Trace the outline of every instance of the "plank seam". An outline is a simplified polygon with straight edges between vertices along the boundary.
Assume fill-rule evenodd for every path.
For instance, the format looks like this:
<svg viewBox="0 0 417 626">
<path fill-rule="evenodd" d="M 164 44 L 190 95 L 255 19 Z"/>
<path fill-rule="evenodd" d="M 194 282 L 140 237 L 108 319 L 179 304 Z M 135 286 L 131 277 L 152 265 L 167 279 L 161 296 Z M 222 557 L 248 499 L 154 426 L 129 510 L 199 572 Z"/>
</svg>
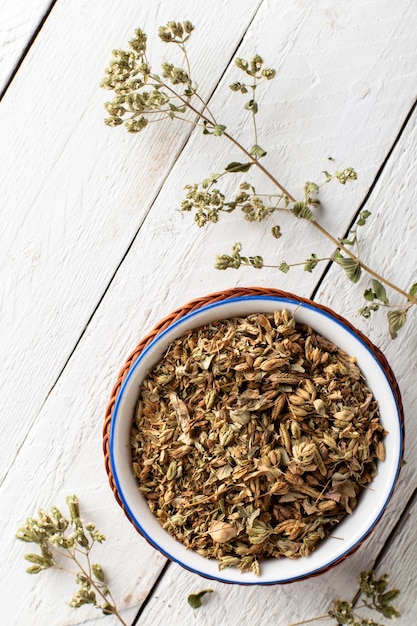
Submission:
<svg viewBox="0 0 417 626">
<path fill-rule="evenodd" d="M 406 504 L 400 516 L 390 532 L 384 544 L 376 558 L 372 569 L 377 570 L 391 546 L 396 537 L 400 535 L 403 528 L 406 525 L 410 518 L 410 511 L 417 499 L 417 489 L 415 489 Z M 352 605 L 355 606 L 361 595 L 361 590 L 358 589 L 352 600 Z"/>
<path fill-rule="evenodd" d="M 164 186 L 171 173 L 173 168 L 188 144 L 196 127 L 191 127 L 190 132 L 186 136 L 175 157 L 171 168 L 161 182 L 149 207 L 140 222 L 137 229 L 110 278 L 84 326 L 75 342 L 66 359 L 45 397 L 25 436 L 16 452 L 14 458 L 0 483 L 0 487 L 2 486 L 14 464 L 33 426 L 41 412 L 54 388 L 58 383 L 67 366 L 85 334 L 92 320 L 97 312 L 124 262 L 135 242 L 143 225 L 148 217 Z M 254 11 L 254 12 L 223 71 L 214 86 L 206 101 L 209 104 L 218 87 L 234 58 L 257 14 L 264 0 L 260 0 Z M 40 24 L 27 49 L 13 75 L 15 75 L 24 59 L 30 47 L 39 33 L 50 12 L 50 10 Z M 51 11 L 57 0 L 54 0 L 50 7 Z"/>
<path fill-rule="evenodd" d="M 352 219 L 343 236 L 343 238 L 347 238 L 351 229 L 353 228 L 359 216 L 360 212 L 364 209 L 372 195 L 390 159 L 402 137 L 409 123 L 417 108 L 417 100 L 415 100 L 407 114 L 401 126 L 397 135 L 388 151 L 371 184 Z M 334 262 L 330 260 L 326 265 L 316 285 L 311 294 L 310 298 L 313 299 L 315 298 Z"/>
<path fill-rule="evenodd" d="M 5 85 L 0 93 L 0 102 L 1 102 L 12 83 L 30 50 L 32 46 L 35 42 L 43 27 L 54 7 L 57 1 L 58 0 L 52 0 L 52 1 L 41 18 L 39 22 L 35 28 L 32 35 L 29 39 L 22 53 L 19 58 L 14 67 L 11 71 L 6 81 Z"/>
<path fill-rule="evenodd" d="M 135 617 L 132 622 L 131 626 L 136 626 L 147 605 L 150 601 L 154 593 L 157 589 L 162 579 L 171 565 L 173 563 L 169 560 L 167 560 L 160 572 L 155 582 L 149 592 L 147 596 L 141 605 Z"/>
</svg>

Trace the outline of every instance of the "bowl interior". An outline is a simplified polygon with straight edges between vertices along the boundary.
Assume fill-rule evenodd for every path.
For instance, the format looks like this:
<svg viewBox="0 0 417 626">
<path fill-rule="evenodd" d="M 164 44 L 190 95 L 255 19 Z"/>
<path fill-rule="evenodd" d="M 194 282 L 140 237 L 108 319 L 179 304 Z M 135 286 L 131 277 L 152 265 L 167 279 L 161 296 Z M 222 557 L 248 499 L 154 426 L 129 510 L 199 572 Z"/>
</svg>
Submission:
<svg viewBox="0 0 417 626">
<path fill-rule="evenodd" d="M 109 447 L 111 465 L 118 493 L 129 516 L 137 528 L 155 547 L 172 560 L 201 575 L 222 581 L 246 584 L 270 584 L 295 580 L 316 573 L 342 558 L 355 548 L 370 532 L 380 517 L 390 497 L 398 475 L 402 451 L 402 432 L 400 415 L 394 394 L 384 370 L 375 355 L 365 342 L 345 324 L 324 310 L 311 303 L 300 302 L 291 298 L 268 296 L 248 296 L 230 299 L 210 304 L 194 311 L 175 322 L 154 339 L 142 352 L 131 368 L 118 395 L 112 416 Z M 284 558 L 262 560 L 260 577 L 250 573 L 241 573 L 237 568 L 228 568 L 219 572 L 216 560 L 209 560 L 186 548 L 163 529 L 151 512 L 144 497 L 140 493 L 131 469 L 129 435 L 140 384 L 149 370 L 163 355 L 169 344 L 188 330 L 219 320 L 237 316 L 244 316 L 256 312 L 270 313 L 284 308 L 293 313 L 297 322 L 307 324 L 352 356 L 355 356 L 367 383 L 379 404 L 381 422 L 388 433 L 385 439 L 387 458 L 378 464 L 378 474 L 367 489 L 362 493 L 357 506 L 352 515 L 347 515 L 334 531 L 334 535 L 325 539 L 310 556 L 292 560 Z"/>
</svg>

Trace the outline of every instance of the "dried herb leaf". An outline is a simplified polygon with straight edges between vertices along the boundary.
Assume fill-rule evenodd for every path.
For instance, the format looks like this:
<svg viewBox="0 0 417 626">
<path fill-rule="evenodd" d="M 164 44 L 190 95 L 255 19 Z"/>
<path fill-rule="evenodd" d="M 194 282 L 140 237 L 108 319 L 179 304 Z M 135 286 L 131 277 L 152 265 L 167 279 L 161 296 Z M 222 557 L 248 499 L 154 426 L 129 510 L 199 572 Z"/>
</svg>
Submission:
<svg viewBox="0 0 417 626">
<path fill-rule="evenodd" d="M 267 152 L 262 148 L 259 145 L 255 144 L 255 146 L 254 144 L 250 150 L 250 153 L 251 155 L 257 157 L 255 158 L 260 158 L 266 156 Z"/>
<path fill-rule="evenodd" d="M 389 305 L 389 303 L 386 292 L 385 288 L 381 282 L 375 279 L 372 279 L 372 285 L 374 293 L 377 299 L 385 305 Z"/>
<path fill-rule="evenodd" d="M 315 221 L 315 217 L 309 206 L 304 202 L 296 202 L 291 208 L 290 210 L 297 218 L 304 219 L 311 221 Z"/>
<path fill-rule="evenodd" d="M 252 165 L 252 163 L 231 162 L 225 167 L 225 171 L 232 173 L 245 172 L 249 170 Z"/>
<path fill-rule="evenodd" d="M 410 287 L 409 294 L 411 296 L 414 298 L 416 298 L 417 296 L 417 281 L 416 283 L 412 283 L 414 284 Z"/>
<path fill-rule="evenodd" d="M 376 463 L 384 460 L 383 439 L 385 432 L 379 421 L 378 407 L 353 358 L 309 327 L 296 322 L 293 316 L 284 310 L 222 320 L 189 331 L 171 344 L 162 358 L 149 372 L 141 386 L 137 413 L 130 432 L 133 469 L 139 487 L 160 524 L 175 538 L 204 557 L 217 559 L 220 568 L 231 566 L 258 574 L 264 557 L 297 558 L 309 555 L 334 526 L 355 509 L 359 494 L 374 476 Z M 234 253 L 240 255 L 240 244 L 235 244 Z"/>
<path fill-rule="evenodd" d="M 200 608 L 202 605 L 202 599 L 207 593 L 211 593 L 214 591 L 211 589 L 205 589 L 196 594 L 190 594 L 187 599 L 188 602 L 190 606 L 194 609 Z"/>
<path fill-rule="evenodd" d="M 407 309 L 401 309 L 399 310 L 394 310 L 387 313 L 389 329 L 390 334 L 392 339 L 396 338 L 399 330 L 403 327 L 407 319 Z"/>
<path fill-rule="evenodd" d="M 349 257 L 344 257 L 337 249 L 333 256 L 333 260 L 345 270 L 346 274 L 351 281 L 357 283 L 361 275 L 361 267 L 359 261 L 356 260 Z"/>
</svg>

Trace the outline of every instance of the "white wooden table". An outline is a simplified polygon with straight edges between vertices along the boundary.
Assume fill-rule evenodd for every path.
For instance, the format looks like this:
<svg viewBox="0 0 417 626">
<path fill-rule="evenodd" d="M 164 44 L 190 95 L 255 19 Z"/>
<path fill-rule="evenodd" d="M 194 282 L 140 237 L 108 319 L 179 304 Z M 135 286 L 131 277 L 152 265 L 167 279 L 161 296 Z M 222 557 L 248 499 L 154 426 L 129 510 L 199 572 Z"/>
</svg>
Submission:
<svg viewBox="0 0 417 626">
<path fill-rule="evenodd" d="M 135 136 L 103 125 L 105 92 L 98 87 L 113 48 L 124 47 L 137 26 L 152 34 L 169 20 L 189 19 L 197 26 L 190 43 L 190 57 L 204 95 L 222 122 L 249 143 L 247 115 L 227 86 L 238 78 L 232 59 L 260 53 L 278 73 L 262 94 L 259 116 L 259 143 L 269 151 L 265 163 L 292 192 L 300 195 L 304 181 L 318 178 L 322 170 L 354 166 L 359 180 L 349 186 L 332 185 L 324 190 L 320 221 L 336 235 L 343 236 L 360 209 L 373 212 L 361 235 L 363 260 L 406 289 L 417 280 L 416 154 L 417 4 L 412 0 L 353 0 L 349 3 L 331 0 L 215 0 L 211 2 L 107 0 L 2 0 L 0 7 L 0 72 L 1 266 L 1 424 L 0 485 L 2 625 L 116 624 L 91 606 L 75 610 L 66 605 L 75 584 L 63 574 L 25 575 L 25 546 L 13 537 L 19 525 L 40 506 L 64 505 L 66 495 L 77 493 L 85 519 L 93 519 L 108 538 L 96 557 L 108 573 L 110 585 L 127 622 L 141 624 L 284 625 L 326 613 L 336 596 L 354 597 L 358 572 L 375 566 L 401 589 L 399 625 L 415 624 L 417 519 L 415 499 L 416 481 L 417 336 L 415 311 L 395 342 L 388 337 L 384 312 L 367 321 L 357 314 L 368 279 L 364 275 L 358 286 L 347 282 L 339 267 L 320 266 L 313 272 L 245 269 L 219 272 L 213 268 L 214 254 L 229 251 L 236 240 L 242 241 L 249 254 L 263 253 L 266 262 L 298 262 L 313 252 L 328 257 L 335 248 L 304 223 L 293 219 L 283 224 L 284 236 L 278 241 L 266 236 L 265 225 L 245 223 L 237 213 L 226 215 L 221 224 L 201 230 L 193 226 L 191 215 L 178 212 L 185 183 L 197 181 L 240 157 L 224 138 L 207 137 L 185 124 L 165 122 Z M 113 498 L 104 468 L 100 439 L 104 412 L 116 375 L 129 353 L 158 320 L 193 298 L 230 287 L 255 284 L 280 288 L 328 305 L 364 332 L 386 354 L 401 387 L 405 413 L 406 439 L 405 464 L 391 502 L 375 532 L 351 558 L 321 577 L 292 584 L 262 588 L 232 586 L 204 580 L 168 562 L 137 534 Z M 209 586 L 214 591 L 195 614 L 187 603 L 187 596 Z"/>
</svg>

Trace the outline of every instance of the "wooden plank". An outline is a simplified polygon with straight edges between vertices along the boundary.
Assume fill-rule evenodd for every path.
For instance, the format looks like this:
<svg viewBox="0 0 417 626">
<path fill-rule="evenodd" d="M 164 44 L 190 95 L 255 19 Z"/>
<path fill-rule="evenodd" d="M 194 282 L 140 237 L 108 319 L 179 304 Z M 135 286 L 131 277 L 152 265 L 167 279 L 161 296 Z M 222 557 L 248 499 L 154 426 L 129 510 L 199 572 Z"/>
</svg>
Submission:
<svg viewBox="0 0 417 626">
<path fill-rule="evenodd" d="M 112 2 L 77 2 L 58 4 L 47 22 L 30 55 L 1 103 L 0 130 L 1 143 L 0 164 L 4 173 L 2 185 L 2 212 L 5 226 L 1 234 L 3 302 L 1 326 L 2 346 L 2 383 L 8 387 L 3 415 L 15 414 L 17 422 L 4 419 L 4 450 L 1 456 L 0 481 L 7 471 L 34 420 L 125 253 L 190 132 L 189 125 L 162 125 L 142 147 L 135 136 L 115 132 L 102 122 L 106 114 L 102 105 L 110 96 L 98 87 L 114 47 L 124 45 L 139 24 L 154 34 L 169 9 L 163 3 L 156 12 L 154 2 L 137 5 L 125 0 L 116 5 Z M 191 47 L 190 54 L 198 74 L 206 77 L 203 93 L 206 97 L 215 86 L 258 6 L 249 0 L 211 3 L 201 17 L 194 3 L 185 0 L 177 12 L 199 22 L 199 48 Z M 231 15 L 233 19 L 229 29 L 218 29 Z M 162 42 L 155 52 L 161 53 Z"/>
<path fill-rule="evenodd" d="M 399 610 L 401 614 L 398 623 L 406 625 L 415 623 L 415 599 L 417 595 L 417 579 L 415 575 L 415 565 L 417 538 L 417 508 L 415 495 L 401 520 L 394 536 L 388 547 L 379 560 L 376 570 L 377 576 L 389 574 L 389 588 L 398 588 L 401 592 L 400 597 L 393 603 Z M 371 613 L 363 610 L 362 615 L 372 617 Z"/>
<path fill-rule="evenodd" d="M 31 40 L 39 26 L 48 12 L 51 4 L 51 0 L 31 0 L 31 3 L 26 0 L 2 0 L 0 7 L 0 93 L 2 93 L 9 81 L 22 56 L 25 52 Z"/>
</svg>

